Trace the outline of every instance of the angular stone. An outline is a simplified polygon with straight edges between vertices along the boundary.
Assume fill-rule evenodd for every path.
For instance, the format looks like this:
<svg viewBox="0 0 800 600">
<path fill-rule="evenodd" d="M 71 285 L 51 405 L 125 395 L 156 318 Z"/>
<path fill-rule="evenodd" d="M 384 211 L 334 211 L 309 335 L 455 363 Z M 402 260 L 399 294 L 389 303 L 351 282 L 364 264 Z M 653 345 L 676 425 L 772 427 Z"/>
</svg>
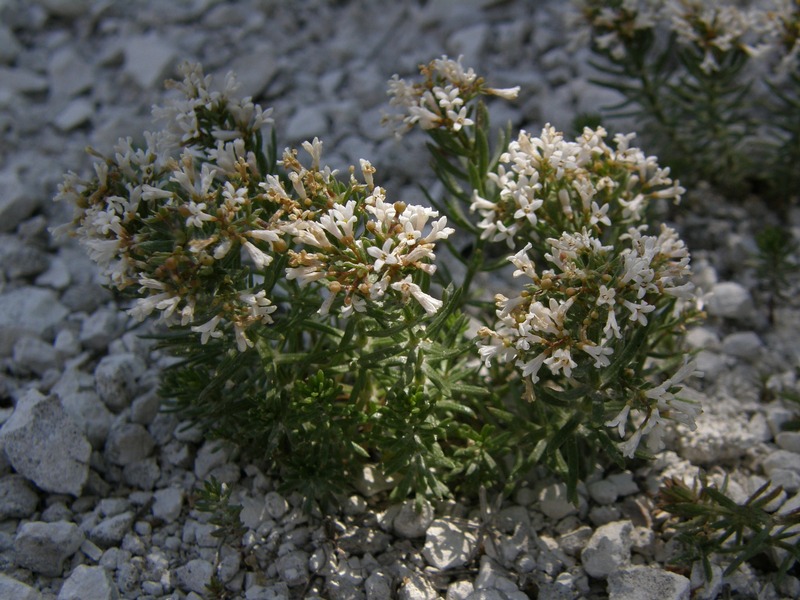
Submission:
<svg viewBox="0 0 800 600">
<path fill-rule="evenodd" d="M 392 596 L 392 582 L 390 577 L 381 570 L 376 570 L 365 580 L 365 591 L 366 595 L 369 600 L 391 600 Z"/>
<path fill-rule="evenodd" d="M 102 548 L 107 548 L 119 545 L 127 533 L 130 531 L 135 518 L 134 513 L 129 511 L 104 519 L 90 530 L 89 537 L 93 543 Z"/>
<path fill-rule="evenodd" d="M 539 495 L 539 503 L 535 506 L 548 517 L 555 520 L 559 520 L 567 516 L 577 512 L 577 507 L 567 499 L 567 489 L 565 484 L 559 482 L 548 485 L 542 489 Z"/>
<path fill-rule="evenodd" d="M 182 489 L 171 487 L 158 490 L 153 494 L 153 503 L 151 509 L 152 514 L 155 518 L 160 519 L 167 523 L 172 523 L 179 517 L 183 506 L 184 494 Z"/>
<path fill-rule="evenodd" d="M 43 341 L 37 337 L 27 335 L 20 338 L 14 346 L 13 351 L 13 359 L 17 366 L 24 371 L 35 374 L 40 376 L 50 369 L 58 368 L 61 362 L 61 358 L 53 345 Z"/>
<path fill-rule="evenodd" d="M 800 474 L 800 454 L 785 450 L 777 450 L 762 460 L 762 467 L 769 477 L 777 470 L 786 470 Z"/>
<path fill-rule="evenodd" d="M 11 29 L 3 24 L 0 24 L 0 63 L 8 64 L 14 61 L 20 52 L 22 48 Z"/>
<path fill-rule="evenodd" d="M 740 284 L 735 282 L 722 282 L 717 284 L 713 287 L 711 295 L 706 304 L 707 311 L 710 316 L 721 317 L 736 319 L 745 319 L 752 315 L 753 309 L 753 302 L 749 291 Z"/>
<path fill-rule="evenodd" d="M 155 442 L 147 430 L 142 425 L 122 422 L 115 425 L 109 433 L 105 447 L 105 456 L 111 463 L 121 466 L 125 466 L 143 459 L 150 455 L 155 446 Z"/>
<path fill-rule="evenodd" d="M 49 258 L 43 251 L 36 247 L 26 243 L 18 237 L 3 233 L 0 237 L 0 268 L 9 280 L 33 277 L 44 271 L 48 267 Z"/>
<path fill-rule="evenodd" d="M 50 81 L 50 93 L 52 99 L 70 98 L 91 88 L 94 82 L 94 74 L 91 65 L 82 59 L 73 47 L 68 46 L 59 50 L 50 57 L 48 65 L 48 73 Z"/>
<path fill-rule="evenodd" d="M 640 566 L 631 566 L 616 570 L 608 575 L 608 588 L 609 600 L 689 600 L 691 591 L 690 580 L 679 574 L 655 568 Z"/>
<path fill-rule="evenodd" d="M 87 98 L 79 97 L 69 102 L 58 114 L 54 119 L 53 123 L 61 132 L 68 132 L 81 126 L 90 121 L 96 110 L 93 102 Z"/>
<path fill-rule="evenodd" d="M 119 595 L 117 587 L 107 570 L 101 566 L 78 565 L 65 581 L 58 595 L 57 600 L 119 600 Z"/>
<path fill-rule="evenodd" d="M 293 551 L 279 557 L 276 563 L 276 567 L 279 578 L 290 587 L 296 587 L 308 584 L 309 578 L 308 566 L 309 558 L 308 553 L 301 551 Z"/>
<path fill-rule="evenodd" d="M 213 565 L 208 561 L 201 559 L 194 559 L 189 561 L 184 565 L 175 570 L 175 576 L 182 589 L 204 595 L 207 592 L 206 587 L 210 581 L 214 571 Z"/>
<path fill-rule="evenodd" d="M 428 563 L 437 569 L 444 570 L 460 567 L 468 563 L 472 558 L 477 548 L 477 536 L 473 528 L 469 528 L 450 519 L 444 518 L 434 520 L 427 529 L 425 545 L 422 552 Z"/>
<path fill-rule="evenodd" d="M 57 17 L 74 18 L 86 14 L 90 9 L 92 4 L 91 0 L 38 0 L 39 3 L 47 9 L 50 14 Z"/>
<path fill-rule="evenodd" d="M 152 33 L 144 35 L 135 36 L 125 41 L 123 48 L 125 59 L 124 71 L 143 89 L 151 89 L 161 84 L 172 68 L 176 61 L 177 55 L 175 48 L 156 33 Z"/>
<path fill-rule="evenodd" d="M 400 509 L 393 522 L 393 527 L 396 534 L 400 536 L 408 539 L 421 537 L 425 536 L 427 530 L 434 518 L 434 511 L 432 506 L 429 502 L 425 501 L 418 507 L 414 500 L 407 500 L 402 504 Z"/>
<path fill-rule="evenodd" d="M 16 472 L 32 481 L 42 490 L 79 496 L 88 476 L 91 445 L 57 399 L 46 397 L 36 391 L 30 391 L 19 399 L 13 414 L 0 430 L 0 446 L 4 446 L 6 455 Z"/>
<path fill-rule="evenodd" d="M 228 450 L 216 440 L 208 440 L 198 451 L 195 459 L 194 468 L 195 476 L 199 479 L 205 479 L 208 474 L 214 469 L 223 465 L 228 461 Z"/>
<path fill-rule="evenodd" d="M 155 457 L 149 457 L 142 460 L 127 464 L 123 469 L 123 481 L 130 486 L 136 488 L 143 490 L 152 490 L 155 486 L 160 476 L 161 472 Z"/>
<path fill-rule="evenodd" d="M 14 548 L 17 564 L 22 567 L 49 577 L 55 577 L 60 576 L 63 570 L 64 561 L 73 555 L 80 547 L 84 540 L 84 536 L 76 524 L 62 521 L 52 523 L 38 522 L 27 522 L 19 527 L 14 543 Z"/>
<path fill-rule="evenodd" d="M 112 342 L 119 337 L 124 328 L 124 315 L 116 309 L 102 307 L 95 310 L 96 304 L 94 299 L 85 297 L 86 292 L 93 290 L 93 286 L 80 286 L 71 286 L 64 294 L 65 304 L 69 295 L 71 300 L 67 305 L 75 311 L 95 311 L 82 321 L 79 336 L 80 341 L 83 346 L 91 350 L 105 351 Z M 77 304 L 70 294 L 74 289 L 85 295 Z"/>
<path fill-rule="evenodd" d="M 752 361 L 756 359 L 764 347 L 762 340 L 755 332 L 749 331 L 732 332 L 722 340 L 722 351 L 731 356 Z"/>
<path fill-rule="evenodd" d="M 800 455 L 800 432 L 796 431 L 782 431 L 775 436 L 775 443 L 783 450 L 791 452 Z"/>
<path fill-rule="evenodd" d="M 71 276 L 63 260 L 56 256 L 51 258 L 47 269 L 38 276 L 35 280 L 36 286 L 43 287 L 49 287 L 58 290 L 63 290 L 68 287 L 72 280 Z"/>
<path fill-rule="evenodd" d="M 316 137 L 322 138 L 329 133 L 330 126 L 327 118 L 318 106 L 299 106 L 287 123 L 285 133 L 286 139 L 296 142 L 309 141 Z"/>
<path fill-rule="evenodd" d="M 60 395 L 61 403 L 65 410 L 79 426 L 95 449 L 102 449 L 105 443 L 114 419 L 112 414 L 94 391 L 69 391 Z"/>
<path fill-rule="evenodd" d="M 143 360 L 137 355 L 130 353 L 107 355 L 98 364 L 95 370 L 96 389 L 100 397 L 112 411 L 117 412 L 128 406 L 138 391 L 138 378 L 144 373 L 146 366 Z"/>
<path fill-rule="evenodd" d="M 24 68 L 6 67 L 0 67 L 0 89 L 23 94 L 35 94 L 47 91 L 48 87 L 48 82 L 46 78 L 34 72 Z"/>
<path fill-rule="evenodd" d="M 255 98 L 259 97 L 278 73 L 280 69 L 274 47 L 268 43 L 260 43 L 252 48 L 249 52 L 238 55 L 226 70 L 230 70 L 236 74 L 239 87 L 238 94 L 243 97 L 248 96 Z"/>
<path fill-rule="evenodd" d="M 40 592 L 34 588 L 7 575 L 0 573 L 0 598 L 4 598 L 16 600 L 41 600 L 42 596 Z"/>
<path fill-rule="evenodd" d="M 596 530 L 581 553 L 581 559 L 584 569 L 592 578 L 605 578 L 625 565 L 630 561 L 630 549 L 632 544 L 631 535 L 633 528 L 632 523 L 626 520 L 614 522 L 603 525 Z"/>
<path fill-rule="evenodd" d="M 41 337 L 49 330 L 53 328 L 63 320 L 69 313 L 68 309 L 61 304 L 53 291 L 46 289 L 30 286 L 26 286 L 12 290 L 0 295 L 0 356 L 9 356 L 17 340 L 26 334 Z M 2 208 L 0 204 L 0 223 L 2 223 Z"/>
<path fill-rule="evenodd" d="M 432 585 L 428 580 L 419 573 L 411 571 L 407 576 L 403 578 L 403 582 L 398 591 L 397 600 L 437 600 L 439 597 Z"/>
<path fill-rule="evenodd" d="M 587 486 L 589 493 L 593 500 L 599 504 L 604 505 L 612 504 L 618 498 L 618 493 L 616 485 L 611 481 L 605 479 L 591 483 Z"/>
<path fill-rule="evenodd" d="M 35 512 L 39 501 L 38 495 L 25 478 L 16 474 L 12 474 L 0 478 L 0 520 L 28 518 Z"/>
</svg>

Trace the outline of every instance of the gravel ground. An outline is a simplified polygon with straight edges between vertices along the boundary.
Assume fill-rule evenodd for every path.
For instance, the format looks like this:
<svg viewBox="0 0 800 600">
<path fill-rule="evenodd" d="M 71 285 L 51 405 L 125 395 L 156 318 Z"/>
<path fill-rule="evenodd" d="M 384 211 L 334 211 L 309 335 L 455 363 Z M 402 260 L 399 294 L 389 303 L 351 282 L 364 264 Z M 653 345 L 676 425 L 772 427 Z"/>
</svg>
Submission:
<svg viewBox="0 0 800 600">
<path fill-rule="evenodd" d="M 775 398 L 780 391 L 798 391 L 800 309 L 794 300 L 779 306 L 770 323 L 757 272 L 751 265 L 755 232 L 773 221 L 756 198 L 735 205 L 703 189 L 689 191 L 676 223 L 693 253 L 695 281 L 707 294 L 708 323 L 687 333 L 706 377 L 694 385 L 706 399 L 696 432 L 675 431 L 668 449 L 652 464 L 621 473 L 596 473 L 581 490 L 579 507 L 565 502 L 564 486 L 543 475 L 502 505 L 467 506 L 453 502 L 415 512 L 411 503 L 390 505 L 368 479 L 337 514 L 307 516 L 299 508 L 302 498 L 281 496 L 271 475 L 238 459 L 237 448 L 216 449 L 198 430 L 182 428 L 177 416 L 160 412 L 155 387 L 165 362 L 140 336 L 142 332 L 98 281 L 97 271 L 76 243 L 51 240 L 47 228 L 69 220 L 68 210 L 50 201 L 65 170 L 87 171 L 86 145 L 108 152 L 118 138 L 150 127 L 149 108 L 164 97 L 162 82 L 184 58 L 197 61 L 220 78 L 231 68 L 239 74 L 245 94 L 272 108 L 282 141 L 289 145 L 320 135 L 330 164 L 341 169 L 365 156 L 375 164 L 382 184 L 418 202 L 417 177 L 427 166 L 421 135 L 397 141 L 379 124 L 386 105 L 385 82 L 393 74 L 414 75 L 417 65 L 444 54 L 460 56 L 497 87 L 522 85 L 519 103 L 497 106 L 496 121 L 535 130 L 547 122 L 567 129 L 574 115 L 608 103 L 614 96 L 589 84 L 586 52 L 569 48 L 562 1 L 521 2 L 481 0 L 410 2 L 351 1 L 195 0 L 116 2 L 100 0 L 0 0 L 0 535 L 0 598 L 77 600 L 213 598 L 206 588 L 212 577 L 221 582 L 229 598 L 434 599 L 614 598 L 623 599 L 800 598 L 797 566 L 777 589 L 770 581 L 770 557 L 722 579 L 720 565 L 709 583 L 697 567 L 676 572 L 665 568 L 675 548 L 669 523 L 653 507 L 653 495 L 665 476 L 692 477 L 701 468 L 721 480 L 724 468 L 730 475 L 730 492 L 742 500 L 768 478 L 785 489 L 772 508 L 783 511 L 800 506 L 800 434 L 780 431 L 797 410 Z M 207 515 L 194 509 L 195 492 L 210 475 L 230 485 L 247 531 L 240 540 L 221 546 Z M 789 214 L 795 236 L 800 236 L 800 211 Z"/>
</svg>

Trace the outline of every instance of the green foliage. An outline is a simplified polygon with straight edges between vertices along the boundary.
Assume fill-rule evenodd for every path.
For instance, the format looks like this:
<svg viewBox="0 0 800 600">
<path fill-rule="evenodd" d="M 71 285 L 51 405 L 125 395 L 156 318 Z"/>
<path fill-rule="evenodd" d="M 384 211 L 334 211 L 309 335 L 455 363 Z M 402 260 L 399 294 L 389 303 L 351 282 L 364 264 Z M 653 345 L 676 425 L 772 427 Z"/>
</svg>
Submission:
<svg viewBox="0 0 800 600">
<path fill-rule="evenodd" d="M 630 144 L 631 136 L 617 135 L 610 142 L 603 127 L 584 127 L 573 142 L 549 126 L 538 136 L 492 130 L 484 95 L 512 99 L 519 89 L 496 89 L 456 61 L 442 58 L 422 67 L 423 81 L 410 84 L 396 78 L 390 83 L 403 129 L 417 125 L 428 133 L 432 170 L 443 184 L 444 194 L 425 193 L 434 209 L 404 203 L 376 184 L 372 165 L 365 160 L 344 179 L 321 162 L 322 142 L 316 139 L 277 157 L 277 135 L 264 136 L 269 113 L 236 96 L 232 87 L 215 92 L 198 66 L 184 66 L 184 81 L 172 83 L 186 98 L 156 112 L 168 122 L 166 131 L 149 137 L 145 150 L 122 141 L 114 157 L 102 158 L 88 182 L 69 174 L 60 195 L 75 205 L 74 232 L 107 275 L 110 286 L 132 297 L 131 314 L 142 319 L 155 312 L 168 328 L 157 336 L 160 349 L 177 359 L 163 374 L 161 390 L 169 408 L 203 427 L 209 437 L 235 442 L 248 459 L 267 464 L 286 492 L 300 492 L 308 508 L 338 503 L 369 466 L 390 483 L 392 498 L 475 497 L 483 488 L 506 494 L 542 465 L 563 478 L 574 501 L 579 483 L 602 462 L 624 465 L 626 459 L 658 449 L 668 420 L 691 424 L 699 409 L 683 382 L 695 372 L 677 342 L 686 324 L 697 316 L 690 284 L 688 250 L 671 228 L 653 223 L 651 205 L 662 199 L 679 199 L 683 189 L 656 160 Z M 239 508 L 230 503 L 230 491 L 213 480 L 203 488 L 197 507 L 210 512 L 222 538 L 240 535 Z M 502 295 L 485 289 L 487 278 L 512 266 L 517 269 Z M 458 226 L 472 250 L 460 252 L 448 223 Z M 436 261 L 442 247 L 451 253 L 450 261 Z"/>
<path fill-rule="evenodd" d="M 797 53 L 800 42 L 800 11 L 797 2 L 765 7 L 741 8 L 732 2 L 711 2 L 703 0 L 660 6 L 656 3 L 606 2 L 579 0 L 580 12 L 589 28 L 595 68 L 600 75 L 593 82 L 620 93 L 623 101 L 602 111 L 608 118 L 632 118 L 646 142 L 686 182 L 708 181 L 732 197 L 744 198 L 747 193 L 759 192 L 780 212 L 796 201 L 800 176 L 796 167 L 800 140 L 800 78 L 797 74 Z"/>
<path fill-rule="evenodd" d="M 760 280 L 762 292 L 766 295 L 769 321 L 773 323 L 775 306 L 790 299 L 790 287 L 793 282 L 793 277 L 797 271 L 796 257 L 800 246 L 795 242 L 791 233 L 782 227 L 774 226 L 767 226 L 756 234 L 756 243 L 758 250 L 756 257 L 756 272 Z"/>
<path fill-rule="evenodd" d="M 196 510 L 212 514 L 208 522 L 218 527 L 211 535 L 220 539 L 220 544 L 239 540 L 246 531 L 240 520 L 242 506 L 230 503 L 231 489 L 226 485 L 221 483 L 213 477 L 204 482 L 202 489 L 198 490 L 195 505 Z"/>
<path fill-rule="evenodd" d="M 731 574 L 743 563 L 762 553 L 773 552 L 778 558 L 778 579 L 782 578 L 793 564 L 800 559 L 800 545 L 796 542 L 800 531 L 800 509 L 784 512 L 767 511 L 768 506 L 783 492 L 781 487 L 771 488 L 769 481 L 758 489 L 742 504 L 738 504 L 725 493 L 725 486 L 719 490 L 702 477 L 691 488 L 678 478 L 667 480 L 659 490 L 658 507 L 672 514 L 676 519 L 677 537 L 683 548 L 683 554 L 678 557 L 678 561 L 690 564 L 697 560 L 702 561 L 707 581 L 712 579 L 710 558 L 712 554 L 732 556 L 732 560 L 726 568 L 725 575 Z"/>
</svg>

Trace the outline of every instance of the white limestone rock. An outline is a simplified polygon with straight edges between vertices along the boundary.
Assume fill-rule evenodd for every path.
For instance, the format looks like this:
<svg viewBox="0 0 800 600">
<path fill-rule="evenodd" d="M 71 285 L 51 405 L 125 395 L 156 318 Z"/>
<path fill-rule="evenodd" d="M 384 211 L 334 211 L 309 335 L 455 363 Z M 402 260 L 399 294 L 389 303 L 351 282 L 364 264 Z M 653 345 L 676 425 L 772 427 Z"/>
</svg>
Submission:
<svg viewBox="0 0 800 600">
<path fill-rule="evenodd" d="M 25 478 L 17 474 L 11 474 L 0 478 L 0 520 L 28 518 L 35 512 L 39 502 L 38 495 Z"/>
<path fill-rule="evenodd" d="M 731 356 L 751 361 L 757 359 L 764 348 L 764 345 L 760 337 L 754 331 L 740 331 L 729 334 L 722 340 L 721 347 L 723 352 Z"/>
<path fill-rule="evenodd" d="M 472 558 L 477 548 L 477 537 L 474 527 L 469 526 L 465 523 L 456 521 L 449 518 L 435 519 L 427 529 L 426 540 L 422 553 L 429 564 L 439 570 L 446 570 L 460 567 L 468 563 Z"/>
<path fill-rule="evenodd" d="M 629 520 L 613 522 L 603 525 L 596 530 L 581 553 L 581 561 L 584 569 L 591 577 L 603 579 L 620 569 L 630 561 L 631 535 L 633 527 Z"/>
<path fill-rule="evenodd" d="M 62 362 L 61 357 L 53 345 L 44 341 L 37 337 L 27 335 L 20 338 L 13 347 L 12 356 L 18 368 L 24 372 L 32 373 L 41 377 L 46 371 L 60 367 Z"/>
<path fill-rule="evenodd" d="M 64 319 L 70 311 L 59 302 L 55 293 L 51 290 L 29 286 L 25 286 L 12 290 L 0 295 L 0 356 L 8 356 L 12 351 L 14 345 L 18 339 L 26 334 L 41 337 Z M 0 223 L 3 223 L 2 212 L 2 206 L 0 206 Z M 0 188 L 3 183 L 0 179 Z"/>
<path fill-rule="evenodd" d="M 247 52 L 239 55 L 229 64 L 225 66 L 225 73 L 231 71 L 235 73 L 239 87 L 238 94 L 243 97 L 259 98 L 281 69 L 278 59 L 279 55 L 270 43 L 260 43 Z M 214 79 L 222 81 L 218 77 Z"/>
<path fill-rule="evenodd" d="M 207 590 L 206 587 L 209 583 L 214 572 L 214 566 L 209 562 L 202 559 L 194 559 L 189 561 L 184 565 L 175 570 L 175 576 L 180 587 L 185 590 L 205 595 Z"/>
<path fill-rule="evenodd" d="M 747 319 L 753 314 L 753 301 L 749 291 L 740 284 L 736 282 L 719 282 L 712 288 L 711 295 L 708 299 L 706 305 L 706 310 L 710 316 L 721 317 L 735 319 Z"/>
<path fill-rule="evenodd" d="M 56 398 L 46 397 L 33 389 L 19 399 L 12 415 L 0 430 L 0 444 L 16 472 L 32 481 L 42 490 L 79 496 L 88 477 L 91 446 L 87 439 Z"/>
<path fill-rule="evenodd" d="M 24 523 L 19 527 L 14 543 L 14 549 L 17 565 L 49 577 L 56 577 L 62 574 L 64 562 L 79 549 L 84 540 L 84 535 L 76 524 L 64 521 L 49 523 L 38 521 Z"/>
<path fill-rule="evenodd" d="M 642 566 L 631 566 L 615 570 L 608 575 L 608 586 L 609 600 L 689 600 L 691 591 L 690 580 L 679 574 L 655 568 Z"/>
<path fill-rule="evenodd" d="M 177 52 L 173 45 L 155 32 L 143 35 L 132 37 L 124 42 L 123 50 L 124 54 L 124 72 L 130 77 L 143 89 L 152 89 L 162 84 L 164 79 L 168 77 L 177 59 Z"/>
<path fill-rule="evenodd" d="M 79 426 L 86 436 L 93 448 L 102 450 L 114 420 L 114 416 L 100 399 L 99 395 L 91 389 L 85 391 L 70 391 L 59 395 L 63 407 L 70 416 Z"/>
<path fill-rule="evenodd" d="M 308 570 L 309 555 L 303 551 L 297 550 L 283 555 L 279 557 L 276 563 L 276 568 L 280 579 L 290 587 L 302 586 L 307 584 L 310 576 Z"/>
<path fill-rule="evenodd" d="M 151 511 L 154 517 L 168 523 L 174 522 L 180 515 L 183 506 L 184 496 L 184 491 L 176 487 L 169 487 L 155 491 L 153 495 L 153 503 L 151 507 Z"/>
<path fill-rule="evenodd" d="M 133 423 L 117 422 L 110 431 L 106 441 L 105 450 L 105 457 L 114 465 L 125 466 L 134 463 L 148 457 L 155 447 L 155 441 L 148 431 L 141 425 Z"/>
<path fill-rule="evenodd" d="M 323 140 L 329 132 L 330 126 L 326 115 L 317 106 L 300 106 L 295 111 L 291 118 L 287 121 L 285 132 L 285 138 L 293 142 L 300 142 L 313 139 L 314 137 L 318 137 Z"/>
<path fill-rule="evenodd" d="M 66 98 L 71 98 L 86 91 L 91 89 L 95 79 L 92 66 L 81 57 L 73 47 L 66 46 L 53 54 L 50 58 L 48 64 L 49 90 L 51 98 L 57 101 Z"/>
<path fill-rule="evenodd" d="M 116 546 L 120 543 L 131 528 L 135 518 L 135 513 L 128 511 L 102 520 L 90 530 L 88 536 L 91 541 L 101 548 L 108 548 Z"/>
<path fill-rule="evenodd" d="M 47 91 L 48 87 L 48 82 L 47 78 L 31 70 L 21 67 L 10 67 L 0 66 L 0 89 L 4 90 L 11 93 L 24 94 L 37 94 Z"/>
<path fill-rule="evenodd" d="M 71 101 L 57 114 L 53 120 L 53 125 L 62 132 L 69 132 L 89 122 L 96 112 L 95 104 L 89 99 L 82 96 Z"/>
<path fill-rule="evenodd" d="M 559 482 L 548 485 L 541 490 L 538 497 L 539 501 L 536 507 L 549 518 L 559 520 L 567 516 L 577 512 L 577 507 L 567 499 L 567 486 L 563 483 Z"/>
<path fill-rule="evenodd" d="M 775 442 L 777 446 L 783 450 L 791 452 L 795 454 L 800 454 L 800 432 L 796 431 L 780 431 L 775 437 Z"/>
<path fill-rule="evenodd" d="M 423 537 L 434 518 L 434 511 L 432 506 L 429 502 L 425 501 L 419 506 L 419 510 L 414 500 L 407 500 L 401 506 L 400 510 L 395 517 L 393 523 L 393 528 L 396 534 L 401 537 L 409 539 Z"/>
<path fill-rule="evenodd" d="M 34 588 L 3 573 L 0 573 L 0 598 L 6 598 L 16 600 L 41 600 L 42 596 L 40 592 Z"/>
<path fill-rule="evenodd" d="M 22 47 L 11 29 L 4 24 L 0 24 L 0 63 L 5 64 L 10 64 L 16 59 L 22 49 Z"/>
<path fill-rule="evenodd" d="M 92 6 L 92 0 L 36 0 L 36 2 L 42 6 L 52 15 L 57 17 L 72 18 L 78 17 L 87 13 Z"/>
<path fill-rule="evenodd" d="M 119 593 L 116 584 L 106 569 L 101 566 L 78 565 L 65 581 L 58 595 L 56 600 L 119 600 Z"/>
<path fill-rule="evenodd" d="M 124 353 L 105 356 L 98 364 L 94 371 L 97 392 L 105 404 L 114 412 L 118 412 L 128 406 L 138 392 L 138 379 L 145 372 L 146 366 L 143 360 L 137 355 L 130 353 Z"/>
</svg>

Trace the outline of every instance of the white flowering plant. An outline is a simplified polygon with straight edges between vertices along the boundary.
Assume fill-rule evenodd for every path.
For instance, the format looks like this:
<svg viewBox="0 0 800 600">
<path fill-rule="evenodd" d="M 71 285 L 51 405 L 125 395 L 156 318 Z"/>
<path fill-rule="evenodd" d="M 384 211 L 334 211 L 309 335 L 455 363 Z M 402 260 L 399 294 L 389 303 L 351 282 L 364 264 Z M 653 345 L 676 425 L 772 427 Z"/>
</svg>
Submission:
<svg viewBox="0 0 800 600">
<path fill-rule="evenodd" d="M 781 211 L 797 198 L 800 176 L 796 167 L 800 156 L 800 5 L 793 0 L 770 0 L 755 2 L 719 2 L 715 0 L 670 0 L 662 3 L 649 0 L 577 0 L 579 39 L 588 36 L 598 75 L 596 83 L 620 93 L 621 103 L 606 108 L 602 114 L 611 118 L 634 118 L 640 131 L 647 132 L 645 141 L 687 181 L 703 180 L 739 196 L 748 187 L 762 194 Z"/>
<path fill-rule="evenodd" d="M 696 370 L 679 345 L 685 324 L 699 315 L 699 304 L 690 282 L 689 252 L 673 228 L 653 222 L 653 206 L 679 198 L 684 190 L 656 160 L 632 145 L 633 135 L 608 136 L 603 128 L 587 129 L 572 141 L 548 125 L 539 133 L 500 134 L 494 145 L 485 96 L 513 100 L 520 90 L 493 88 L 459 61 L 443 57 L 423 66 L 418 82 L 393 78 L 388 86 L 398 135 L 418 126 L 429 135 L 433 171 L 444 185 L 442 195 L 427 194 L 431 207 L 407 203 L 379 186 L 376 168 L 365 158 L 343 175 L 324 165 L 319 138 L 279 154 L 270 113 L 237 93 L 233 75 L 217 91 L 198 65 L 182 65 L 183 81 L 170 83 L 180 96 L 154 112 L 166 125 L 160 132 L 146 134 L 144 148 L 122 139 L 110 157 L 97 154 L 94 176 L 86 180 L 68 173 L 57 197 L 74 205 L 74 220 L 67 226 L 101 267 L 110 287 L 131 299 L 130 314 L 140 321 L 153 314 L 167 327 L 159 336 L 161 346 L 179 359 L 163 373 L 162 391 L 170 407 L 203 426 L 209 435 L 235 441 L 244 452 L 264 460 L 279 473 L 285 489 L 301 491 L 311 502 L 335 502 L 368 472 L 397 497 L 442 497 L 493 486 L 508 491 L 542 465 L 564 478 L 574 499 L 578 482 L 598 466 L 658 451 L 669 423 L 693 424 L 700 407 L 684 383 Z"/>
</svg>

